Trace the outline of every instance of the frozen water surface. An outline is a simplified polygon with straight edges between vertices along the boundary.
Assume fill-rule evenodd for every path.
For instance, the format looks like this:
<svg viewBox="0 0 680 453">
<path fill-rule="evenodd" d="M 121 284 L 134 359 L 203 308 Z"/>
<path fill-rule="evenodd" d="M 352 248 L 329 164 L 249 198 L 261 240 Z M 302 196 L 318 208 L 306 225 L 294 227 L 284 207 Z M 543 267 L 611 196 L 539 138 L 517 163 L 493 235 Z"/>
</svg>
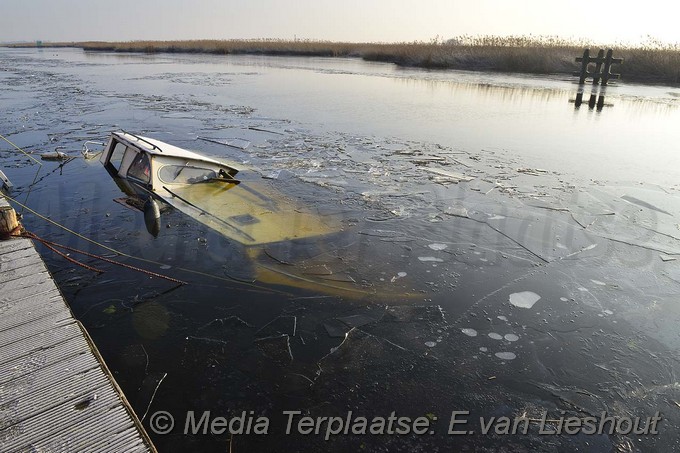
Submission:
<svg viewBox="0 0 680 453">
<path fill-rule="evenodd" d="M 15 185 L 12 198 L 109 249 L 86 242 L 17 205 L 27 229 L 50 240 L 186 281 L 184 287 L 82 256 L 78 257 L 106 271 L 95 275 L 39 248 L 73 311 L 87 328 L 140 416 L 150 406 L 177 414 L 203 409 L 227 417 L 245 410 L 272 417 L 270 436 L 238 436 L 234 450 L 441 451 L 451 447 L 445 427 L 423 437 L 370 437 L 283 436 L 282 410 L 298 409 L 313 417 L 346 415 L 347 408 L 367 416 L 420 416 L 468 409 L 472 418 L 525 413 L 532 418 L 607 414 L 612 416 L 664 414 L 663 427 L 657 436 L 467 436 L 456 439 L 458 449 L 473 451 L 673 451 L 680 440 L 680 420 L 673 401 L 680 401 L 677 391 L 680 272 L 680 197 L 676 169 L 680 167 L 680 88 L 619 84 L 608 87 L 603 111 L 574 107 L 574 79 L 411 69 L 351 59 L 89 53 L 71 49 L 0 49 L 0 133 L 35 156 L 59 150 L 77 158 L 38 166 L 3 141 L 0 145 L 0 165 Z M 106 140 L 110 131 L 122 128 L 241 165 L 242 186 L 276 193 L 335 228 L 325 237 L 245 248 L 176 210 L 163 211 L 159 237 L 148 235 L 140 212 L 99 163 L 80 158 L 84 142 Z M 225 451 L 229 439 L 218 436 L 154 436 L 159 450 Z M 524 352 L 495 351 L 496 360 L 475 360 L 475 355 L 504 344 Z M 508 300 L 518 307 L 508 323 Z"/>
</svg>

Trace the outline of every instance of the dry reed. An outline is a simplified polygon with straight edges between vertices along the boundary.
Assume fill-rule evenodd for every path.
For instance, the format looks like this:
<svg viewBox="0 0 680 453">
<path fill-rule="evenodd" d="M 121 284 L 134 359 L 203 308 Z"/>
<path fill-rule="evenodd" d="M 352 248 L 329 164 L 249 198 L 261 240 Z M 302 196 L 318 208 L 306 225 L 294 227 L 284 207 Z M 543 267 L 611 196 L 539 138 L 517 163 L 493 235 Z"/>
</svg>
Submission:
<svg viewBox="0 0 680 453">
<path fill-rule="evenodd" d="M 115 42 L 46 43 L 42 46 L 64 46 L 79 47 L 89 51 L 135 52 L 155 53 L 160 52 L 183 53 L 290 55 L 338 57 L 359 57 L 366 60 L 389 62 L 399 65 L 439 69 L 454 69 L 545 74 L 569 74 L 579 68 L 573 59 L 581 54 L 586 46 L 594 49 L 610 47 L 615 50 L 615 57 L 623 57 L 623 65 L 613 67 L 615 72 L 621 72 L 623 80 L 673 84 L 680 84 L 680 44 L 670 45 L 648 38 L 643 44 L 635 46 L 619 43 L 612 45 L 601 45 L 583 40 L 569 40 L 551 36 L 510 36 L 502 37 L 490 35 L 486 36 L 461 36 L 445 41 L 436 38 L 428 42 L 380 43 L 359 43 L 301 40 L 258 39 L 246 40 L 133 41 Z"/>
</svg>

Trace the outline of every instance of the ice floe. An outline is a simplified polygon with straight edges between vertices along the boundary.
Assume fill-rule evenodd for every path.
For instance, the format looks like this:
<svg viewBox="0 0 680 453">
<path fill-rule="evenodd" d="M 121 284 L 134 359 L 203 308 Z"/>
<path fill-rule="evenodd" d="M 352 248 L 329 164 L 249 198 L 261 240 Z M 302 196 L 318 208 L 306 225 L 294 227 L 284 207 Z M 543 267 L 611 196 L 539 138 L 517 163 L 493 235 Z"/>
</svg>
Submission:
<svg viewBox="0 0 680 453">
<path fill-rule="evenodd" d="M 510 303 L 516 307 L 529 309 L 533 307 L 536 302 L 542 298 L 539 295 L 533 292 L 529 291 L 524 291 L 522 292 L 514 293 L 510 294 L 509 299 Z"/>
<path fill-rule="evenodd" d="M 422 262 L 443 262 L 444 260 L 440 258 L 430 256 L 427 256 L 423 257 L 418 257 L 418 259 Z"/>
</svg>

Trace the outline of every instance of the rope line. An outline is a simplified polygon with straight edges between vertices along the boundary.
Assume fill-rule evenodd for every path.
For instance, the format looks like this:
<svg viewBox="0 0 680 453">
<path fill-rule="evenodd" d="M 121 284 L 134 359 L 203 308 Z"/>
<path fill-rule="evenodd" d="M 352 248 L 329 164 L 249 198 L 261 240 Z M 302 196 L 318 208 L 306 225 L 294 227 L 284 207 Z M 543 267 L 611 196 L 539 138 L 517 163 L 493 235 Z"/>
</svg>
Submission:
<svg viewBox="0 0 680 453">
<path fill-rule="evenodd" d="M 29 238 L 40 242 L 55 253 L 59 255 L 68 261 L 72 263 L 82 267 L 88 270 L 98 273 L 103 273 L 104 271 L 81 262 L 70 257 L 64 253 L 56 249 L 53 245 L 29 232 L 25 232 L 15 236 Z"/>
<path fill-rule="evenodd" d="M 85 241 L 109 251 L 117 255 L 124 257 L 163 267 L 164 263 L 159 262 L 140 257 L 134 256 L 107 246 L 85 236 L 45 216 L 25 205 L 9 195 L 3 195 L 10 201 L 15 203 L 41 219 Z M 192 269 L 180 267 L 174 267 L 180 271 L 185 272 L 200 276 L 228 282 L 233 282 L 256 289 L 291 297 L 295 295 L 289 292 L 277 289 L 265 287 L 257 284 L 230 276 L 224 277 Z"/>
<path fill-rule="evenodd" d="M 0 137 L 12 146 L 24 154 L 31 159 L 36 163 L 42 167 L 42 163 L 18 146 L 1 134 L 0 133 Z"/>
<path fill-rule="evenodd" d="M 132 270 L 136 271 L 155 277 L 163 279 L 182 285 L 186 284 L 186 282 L 154 272 L 123 263 L 101 256 L 93 254 L 71 247 L 49 241 L 39 237 L 33 233 L 29 232 L 25 232 L 23 236 L 32 239 L 34 239 L 42 243 L 52 250 L 68 259 L 68 260 L 94 271 L 103 272 L 71 259 L 69 257 L 54 248 L 57 247 L 93 258 L 97 259 Z"/>
</svg>

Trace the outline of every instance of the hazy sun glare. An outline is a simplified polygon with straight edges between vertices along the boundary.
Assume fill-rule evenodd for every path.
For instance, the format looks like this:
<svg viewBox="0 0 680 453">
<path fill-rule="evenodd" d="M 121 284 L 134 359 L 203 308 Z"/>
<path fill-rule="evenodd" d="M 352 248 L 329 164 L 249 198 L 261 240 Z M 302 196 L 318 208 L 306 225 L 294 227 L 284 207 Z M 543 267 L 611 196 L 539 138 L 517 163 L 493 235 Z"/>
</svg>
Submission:
<svg viewBox="0 0 680 453">
<path fill-rule="evenodd" d="M 145 0 L 120 0 L 116 2 L 87 2 L 83 0 L 32 0 L 3 0 L 3 13 L 0 17 L 0 41 L 29 40 L 76 41 L 80 40 L 197 39 L 261 38 L 304 39 L 363 42 L 428 41 L 436 37 L 446 39 L 460 35 L 555 35 L 613 43 L 619 41 L 638 43 L 648 35 L 673 43 L 680 42 L 680 28 L 676 24 L 680 6 L 676 2 L 653 0 L 637 3 L 623 1 L 615 3 L 539 0 L 477 0 L 473 1 L 439 0 L 347 0 L 341 1 L 319 0 L 233 0 L 229 2 L 218 0 L 166 0 L 162 2 Z"/>
</svg>

